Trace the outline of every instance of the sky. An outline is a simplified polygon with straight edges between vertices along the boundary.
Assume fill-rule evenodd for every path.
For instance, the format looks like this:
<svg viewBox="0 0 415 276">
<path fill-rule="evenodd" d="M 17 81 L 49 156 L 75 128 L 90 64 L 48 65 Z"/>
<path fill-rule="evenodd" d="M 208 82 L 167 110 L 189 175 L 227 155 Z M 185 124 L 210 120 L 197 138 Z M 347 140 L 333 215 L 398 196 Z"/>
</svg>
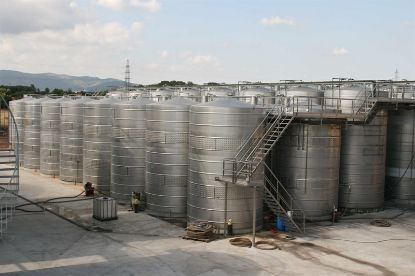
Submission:
<svg viewBox="0 0 415 276">
<path fill-rule="evenodd" d="M 109 77 L 123 79 L 126 59 L 131 63 L 131 82 L 146 84 L 159 82 L 163 80 L 179 80 L 203 83 L 211 81 L 233 83 L 240 81 L 275 82 L 281 80 L 329 80 L 334 77 L 350 77 L 356 79 L 392 79 L 397 68 L 400 78 L 415 80 L 415 1 L 409 0 L 202 0 L 0 0 L 0 69 L 15 70 L 32 73 L 43 73 L 47 72 L 80 76 Z"/>
</svg>

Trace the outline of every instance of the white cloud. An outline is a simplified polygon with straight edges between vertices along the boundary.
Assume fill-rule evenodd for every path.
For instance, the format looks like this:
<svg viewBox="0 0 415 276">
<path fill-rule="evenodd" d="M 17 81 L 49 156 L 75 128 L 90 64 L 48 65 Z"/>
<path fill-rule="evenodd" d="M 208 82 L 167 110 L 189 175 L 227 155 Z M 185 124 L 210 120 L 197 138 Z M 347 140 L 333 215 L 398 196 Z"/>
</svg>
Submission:
<svg viewBox="0 0 415 276">
<path fill-rule="evenodd" d="M 77 6 L 76 2 L 68 0 L 63 0 L 59 1 L 53 0 L 15 0 L 11 1 L 2 1 L 0 11 L 0 33 L 16 33 L 38 31 L 46 29 L 53 30 L 58 30 L 73 27 L 76 23 L 85 22 L 85 17 Z"/>
<path fill-rule="evenodd" d="M 119 11 L 130 8 L 138 8 L 146 10 L 150 12 L 156 12 L 160 9 L 161 5 L 158 1 L 159 0 L 95 0 L 97 4 L 110 9 L 114 10 Z"/>
<path fill-rule="evenodd" d="M 131 26 L 131 30 L 135 32 L 141 31 L 144 26 L 145 25 L 141 22 L 137 21 L 135 22 L 133 22 Z"/>
<path fill-rule="evenodd" d="M 186 61 L 190 64 L 194 65 L 205 64 L 217 66 L 219 65 L 219 61 L 214 57 L 210 55 L 191 55 L 186 58 Z"/>
<path fill-rule="evenodd" d="M 164 59 L 168 57 L 169 55 L 168 51 L 167 50 L 163 50 L 161 53 L 161 58 Z"/>
<path fill-rule="evenodd" d="M 260 20 L 260 24 L 267 26 L 282 25 L 295 26 L 296 24 L 295 20 L 291 18 L 283 18 L 276 16 L 275 17 L 263 18 Z"/>
<path fill-rule="evenodd" d="M 333 50 L 333 54 L 336 56 L 340 56 L 347 55 L 349 52 L 349 50 L 343 47 L 335 47 Z"/>
<path fill-rule="evenodd" d="M 122 73 L 122 69 L 118 70 L 115 66 L 108 66 L 123 63 L 121 56 L 129 56 L 140 47 L 140 42 L 130 27 L 127 27 L 117 22 L 101 23 L 95 22 L 93 23 L 77 24 L 72 29 L 58 30 L 45 30 L 34 32 L 29 32 L 14 34 L 7 34 L 0 37 L 0 68 L 11 68 L 22 71 L 49 72 L 105 76 L 111 75 L 116 76 Z"/>
<path fill-rule="evenodd" d="M 156 0 L 131 0 L 130 2 L 131 6 L 145 9 L 149 11 L 150 12 L 157 12 L 160 8 L 161 7 L 160 3 Z"/>
</svg>

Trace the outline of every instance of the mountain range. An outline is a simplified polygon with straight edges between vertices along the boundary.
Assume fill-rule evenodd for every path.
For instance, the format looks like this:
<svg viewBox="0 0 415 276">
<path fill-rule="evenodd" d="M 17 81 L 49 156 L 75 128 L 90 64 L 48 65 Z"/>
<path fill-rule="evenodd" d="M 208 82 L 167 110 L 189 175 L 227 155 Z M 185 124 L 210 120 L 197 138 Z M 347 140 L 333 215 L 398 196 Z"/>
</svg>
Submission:
<svg viewBox="0 0 415 276">
<path fill-rule="evenodd" d="M 73 76 L 61 74 L 43 73 L 35 74 L 9 70 L 0 70 L 0 85 L 14 86 L 19 85 L 29 86 L 32 84 L 41 90 L 48 88 L 52 90 L 56 88 L 67 90 L 70 89 L 74 91 L 97 91 L 108 90 L 119 87 L 124 86 L 124 81 L 112 78 L 107 78 L 103 79 L 95 77 L 85 76 Z"/>
</svg>

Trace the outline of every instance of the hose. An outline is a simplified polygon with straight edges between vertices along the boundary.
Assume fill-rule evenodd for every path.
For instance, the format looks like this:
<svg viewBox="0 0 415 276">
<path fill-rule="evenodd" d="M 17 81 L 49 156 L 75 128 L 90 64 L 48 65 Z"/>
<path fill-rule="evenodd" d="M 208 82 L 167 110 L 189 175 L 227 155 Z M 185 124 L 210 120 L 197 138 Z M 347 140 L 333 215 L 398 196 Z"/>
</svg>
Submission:
<svg viewBox="0 0 415 276">
<path fill-rule="evenodd" d="M 277 249 L 281 250 L 281 248 L 275 243 L 277 242 L 266 240 L 262 240 L 264 241 L 259 241 L 255 242 L 254 247 L 263 250 L 273 250 Z M 266 246 L 263 246 L 264 245 Z"/>
<path fill-rule="evenodd" d="M 216 229 L 215 225 L 213 223 L 205 222 L 192 222 L 186 229 L 186 235 L 188 238 L 195 239 L 210 239 L 214 236 L 214 232 Z"/>
<path fill-rule="evenodd" d="M 390 227 L 392 224 L 388 221 L 384 219 L 375 219 L 371 221 L 370 224 L 374 226 L 381 227 Z"/>
<path fill-rule="evenodd" d="M 250 248 L 252 247 L 252 243 L 250 239 L 248 238 L 244 238 L 236 237 L 238 238 L 233 238 L 229 240 L 230 244 L 235 246 L 242 247 L 246 247 Z"/>
</svg>

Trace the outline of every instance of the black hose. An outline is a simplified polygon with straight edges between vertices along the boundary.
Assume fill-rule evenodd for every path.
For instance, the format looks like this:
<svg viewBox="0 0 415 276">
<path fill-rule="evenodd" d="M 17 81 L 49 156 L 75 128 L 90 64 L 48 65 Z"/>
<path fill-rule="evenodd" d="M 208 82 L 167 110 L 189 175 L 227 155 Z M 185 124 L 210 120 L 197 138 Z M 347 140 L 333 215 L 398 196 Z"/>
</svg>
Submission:
<svg viewBox="0 0 415 276">
<path fill-rule="evenodd" d="M 236 237 L 238 238 L 233 238 L 229 240 L 230 244 L 235 246 L 242 247 L 246 247 L 251 248 L 252 246 L 252 241 L 248 238 Z"/>
</svg>

